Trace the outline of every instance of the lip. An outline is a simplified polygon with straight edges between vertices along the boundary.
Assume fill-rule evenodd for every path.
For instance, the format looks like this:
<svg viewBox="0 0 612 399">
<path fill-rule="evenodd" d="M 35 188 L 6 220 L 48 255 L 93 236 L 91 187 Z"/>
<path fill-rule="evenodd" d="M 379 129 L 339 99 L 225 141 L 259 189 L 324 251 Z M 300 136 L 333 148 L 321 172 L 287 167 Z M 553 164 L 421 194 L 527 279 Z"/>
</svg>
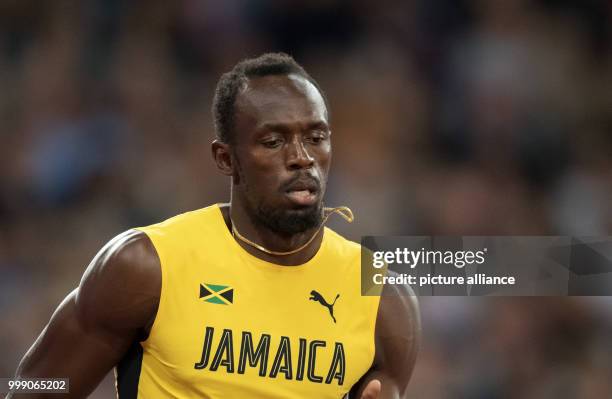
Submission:
<svg viewBox="0 0 612 399">
<path fill-rule="evenodd" d="M 311 206 L 315 204 L 318 198 L 319 191 L 318 186 L 315 181 L 308 179 L 310 180 L 299 180 L 293 183 L 289 186 L 285 192 L 286 197 L 292 202 L 297 205 L 302 206 Z"/>
<path fill-rule="evenodd" d="M 311 191 L 307 189 L 301 190 L 290 190 L 285 193 L 286 197 L 293 203 L 300 206 L 311 206 L 315 204 L 317 200 L 318 196 L 317 191 Z"/>
<path fill-rule="evenodd" d="M 315 193 L 318 191 L 318 187 L 316 183 L 314 181 L 308 180 L 299 180 L 290 185 L 286 190 L 286 192 L 294 191 L 307 190 L 311 192 Z"/>
</svg>

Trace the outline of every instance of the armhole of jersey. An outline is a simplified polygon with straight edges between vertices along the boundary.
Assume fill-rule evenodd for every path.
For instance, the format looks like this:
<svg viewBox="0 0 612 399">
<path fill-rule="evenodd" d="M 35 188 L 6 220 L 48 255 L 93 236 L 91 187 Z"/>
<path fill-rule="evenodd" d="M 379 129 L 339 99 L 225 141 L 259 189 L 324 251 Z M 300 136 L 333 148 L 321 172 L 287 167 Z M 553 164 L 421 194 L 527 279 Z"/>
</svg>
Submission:
<svg viewBox="0 0 612 399">
<path fill-rule="evenodd" d="M 378 315 L 380 310 L 380 307 L 382 292 L 378 295 L 373 296 L 363 295 L 361 291 L 361 285 L 359 289 L 361 296 L 369 300 L 369 305 L 371 308 L 369 309 L 370 319 L 370 324 L 372 352 L 372 358 L 370 367 L 368 370 L 374 367 L 376 359 L 376 331 Z M 361 262 L 362 260 L 361 249 L 358 255 L 359 273 L 359 284 L 361 284 L 361 272 L 362 271 Z"/>
<path fill-rule="evenodd" d="M 164 287 L 167 283 L 166 280 L 164 264 L 159 248 L 156 244 L 152 234 L 149 234 L 147 229 L 138 228 L 137 230 L 142 232 L 147 235 L 155 250 L 160 263 L 161 281 L 160 298 L 153 323 L 146 339 L 142 341 L 135 340 L 118 364 L 115 369 L 116 390 L 118 399 L 137 399 L 144 354 L 143 344 L 148 341 L 153 333 L 163 307 L 164 293 Z"/>
<path fill-rule="evenodd" d="M 362 298 L 367 298 L 370 303 L 371 309 L 369 309 L 370 319 L 370 324 L 369 328 L 372 333 L 372 345 L 373 351 L 372 364 L 371 368 L 374 364 L 376 355 L 376 327 L 378 316 L 380 310 L 380 306 L 382 294 L 382 288 L 379 295 L 369 296 L 371 295 L 363 295 L 361 286 L 362 282 L 361 278 L 362 268 L 361 264 L 362 260 L 362 250 L 361 247 L 357 257 L 357 263 L 359 266 L 358 281 L 359 287 L 359 291 Z"/>
<path fill-rule="evenodd" d="M 134 341 L 124 356 L 115 368 L 115 384 L 118 399 L 137 399 L 138 395 L 138 384 L 139 386 L 143 357 L 143 349 L 139 342 Z"/>
<path fill-rule="evenodd" d="M 372 314 L 373 314 L 371 322 L 372 340 L 373 349 L 372 364 L 370 367 L 374 366 L 376 358 L 376 329 L 377 325 L 378 315 L 380 311 L 381 297 L 383 295 L 378 295 L 373 298 L 372 303 L 373 308 Z"/>
<path fill-rule="evenodd" d="M 381 297 L 382 295 L 371 296 L 363 295 L 361 292 L 361 286 L 359 286 L 359 294 L 368 301 L 368 305 L 367 310 L 370 324 L 369 329 L 371 332 L 371 339 L 372 357 L 370 366 L 368 371 L 374 367 L 376 359 L 376 329 L 378 316 L 380 309 Z M 359 277 L 358 281 L 361 285 L 361 249 L 358 256 L 359 274 L 358 272 Z M 355 399 L 351 394 L 352 386 L 342 399 Z M 360 379 L 356 384 L 357 384 L 362 380 Z"/>
</svg>

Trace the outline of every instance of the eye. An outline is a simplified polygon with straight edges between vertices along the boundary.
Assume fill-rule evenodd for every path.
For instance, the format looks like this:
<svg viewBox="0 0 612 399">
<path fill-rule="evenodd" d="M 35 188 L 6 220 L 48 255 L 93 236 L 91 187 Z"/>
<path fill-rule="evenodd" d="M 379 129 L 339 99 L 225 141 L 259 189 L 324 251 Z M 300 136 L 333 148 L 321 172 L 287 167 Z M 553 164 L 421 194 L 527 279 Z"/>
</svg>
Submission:
<svg viewBox="0 0 612 399">
<path fill-rule="evenodd" d="M 327 139 L 327 135 L 323 132 L 318 132 L 318 131 L 310 134 L 306 139 L 306 141 L 312 144 L 316 145 L 320 144 L 326 140 Z"/>
<path fill-rule="evenodd" d="M 264 147 L 269 148 L 275 148 L 279 147 L 282 143 L 282 140 L 278 138 L 272 138 L 264 140 L 261 143 Z"/>
</svg>

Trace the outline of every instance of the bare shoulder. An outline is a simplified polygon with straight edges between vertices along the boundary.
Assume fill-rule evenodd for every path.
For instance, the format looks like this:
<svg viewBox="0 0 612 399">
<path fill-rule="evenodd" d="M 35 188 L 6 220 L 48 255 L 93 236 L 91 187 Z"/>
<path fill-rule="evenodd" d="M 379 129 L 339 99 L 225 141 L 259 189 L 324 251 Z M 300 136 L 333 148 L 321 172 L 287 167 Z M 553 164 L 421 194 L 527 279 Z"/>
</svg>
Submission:
<svg viewBox="0 0 612 399">
<path fill-rule="evenodd" d="M 83 275 L 76 296 L 76 308 L 83 327 L 102 328 L 112 330 L 123 329 L 127 330 L 140 329 L 145 333 L 155 316 L 161 291 L 161 268 L 159 258 L 152 243 L 145 233 L 137 230 L 129 230 L 117 236 L 106 244 L 94 258 Z"/>
<path fill-rule="evenodd" d="M 380 301 L 379 310 L 377 321 L 377 334 L 406 334 L 416 329 L 420 331 L 420 315 L 418 303 L 418 299 L 414 291 L 409 285 L 391 284 L 386 284 L 383 289 Z M 393 272 L 388 273 L 393 275 Z"/>
<path fill-rule="evenodd" d="M 418 316 L 419 311 L 418 308 L 418 299 L 413 289 L 408 284 L 385 284 L 382 291 L 380 310 L 385 311 L 403 310 L 403 311 L 415 316 Z M 390 270 L 387 273 L 388 276 L 397 276 L 398 274 Z"/>
</svg>

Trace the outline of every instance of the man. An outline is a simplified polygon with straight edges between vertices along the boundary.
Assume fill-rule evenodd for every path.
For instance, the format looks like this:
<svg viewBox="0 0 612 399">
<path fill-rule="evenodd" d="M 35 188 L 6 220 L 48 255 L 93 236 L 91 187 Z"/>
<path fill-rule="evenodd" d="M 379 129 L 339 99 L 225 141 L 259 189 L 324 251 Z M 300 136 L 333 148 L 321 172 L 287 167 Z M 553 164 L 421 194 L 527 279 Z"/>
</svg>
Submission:
<svg viewBox="0 0 612 399">
<path fill-rule="evenodd" d="M 213 106 L 217 138 L 212 144 L 212 154 L 220 171 L 231 178 L 231 202 L 182 214 L 157 225 L 128 231 L 111 240 L 91 262 L 78 287 L 61 304 L 18 368 L 17 376 L 70 378 L 70 398 L 88 395 L 112 367 L 116 367 L 118 398 L 340 398 L 350 391 L 351 398 L 402 398 L 415 363 L 420 325 L 414 295 L 373 297 L 360 296 L 360 247 L 322 226 L 327 211 L 322 202 L 331 160 L 330 129 L 326 101 L 316 82 L 289 55 L 267 54 L 255 59 L 245 60 L 219 80 Z"/>
</svg>

